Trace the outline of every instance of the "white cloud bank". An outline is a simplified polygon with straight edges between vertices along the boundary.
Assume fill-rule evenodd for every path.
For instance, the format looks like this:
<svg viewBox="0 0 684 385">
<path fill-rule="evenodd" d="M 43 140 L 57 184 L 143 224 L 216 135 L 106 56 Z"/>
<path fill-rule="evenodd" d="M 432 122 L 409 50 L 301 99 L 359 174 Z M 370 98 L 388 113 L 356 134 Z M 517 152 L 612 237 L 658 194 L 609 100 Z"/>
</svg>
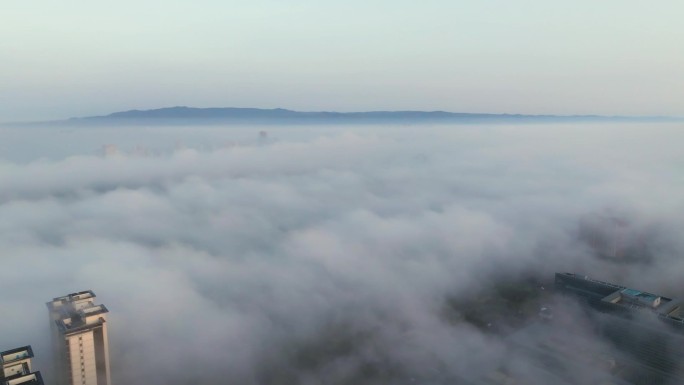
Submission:
<svg viewBox="0 0 684 385">
<path fill-rule="evenodd" d="M 109 308 L 114 379 L 120 384 L 313 383 L 446 383 L 487 371 L 487 364 L 511 359 L 504 343 L 465 324 L 453 325 L 442 315 L 447 298 L 464 298 L 490 284 L 492 276 L 531 274 L 548 280 L 556 270 L 579 271 L 672 296 L 682 293 L 681 224 L 684 155 L 679 148 L 682 137 L 679 126 L 541 126 L 348 128 L 322 135 L 311 129 L 290 140 L 291 128 L 277 129 L 280 140 L 267 144 L 201 150 L 185 149 L 154 157 L 81 155 L 22 163 L 0 162 L 0 279 L 3 344 L 33 344 L 48 375 L 48 319 L 43 303 L 54 296 L 91 288 Z M 594 258 L 588 246 L 577 238 L 581 217 L 608 209 L 619 210 L 635 229 L 658 228 L 658 235 L 647 239 L 654 258 L 648 265 L 628 266 Z"/>
</svg>

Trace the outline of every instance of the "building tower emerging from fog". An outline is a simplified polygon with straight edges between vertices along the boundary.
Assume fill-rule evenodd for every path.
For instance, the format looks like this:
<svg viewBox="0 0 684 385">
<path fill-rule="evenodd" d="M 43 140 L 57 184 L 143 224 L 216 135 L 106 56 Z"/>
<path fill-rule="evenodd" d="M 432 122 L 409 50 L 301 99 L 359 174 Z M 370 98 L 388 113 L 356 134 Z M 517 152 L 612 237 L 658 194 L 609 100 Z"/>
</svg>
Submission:
<svg viewBox="0 0 684 385">
<path fill-rule="evenodd" d="M 0 374 L 0 385 L 43 385 L 43 381 L 40 372 L 32 372 L 32 365 L 31 360 L 34 356 L 31 346 L 26 346 L 1 352 L 0 353 L 0 364 L 2 367 Z"/>
<path fill-rule="evenodd" d="M 96 297 L 92 291 L 88 290 L 55 298 L 46 304 L 49 310 L 53 339 L 56 378 L 55 385 L 111 385 L 106 314 L 109 310 L 103 305 L 98 305 L 94 303 Z"/>
</svg>

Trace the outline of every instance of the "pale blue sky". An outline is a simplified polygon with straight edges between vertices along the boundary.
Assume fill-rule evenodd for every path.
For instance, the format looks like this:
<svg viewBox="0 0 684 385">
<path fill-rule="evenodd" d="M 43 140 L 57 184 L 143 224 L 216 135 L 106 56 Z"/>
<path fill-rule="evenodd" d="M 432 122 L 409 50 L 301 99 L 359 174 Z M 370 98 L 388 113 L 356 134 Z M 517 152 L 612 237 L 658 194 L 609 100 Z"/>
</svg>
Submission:
<svg viewBox="0 0 684 385">
<path fill-rule="evenodd" d="M 407 109 L 460 111 L 464 112 L 653 115 L 684 115 L 684 1 L 583 0 L 373 1 L 313 1 L 121 0 L 114 2 L 70 0 L 1 0 L 0 13 L 0 121 L 48 119 L 178 105 L 252 107 L 350 111 L 354 110 Z"/>
</svg>

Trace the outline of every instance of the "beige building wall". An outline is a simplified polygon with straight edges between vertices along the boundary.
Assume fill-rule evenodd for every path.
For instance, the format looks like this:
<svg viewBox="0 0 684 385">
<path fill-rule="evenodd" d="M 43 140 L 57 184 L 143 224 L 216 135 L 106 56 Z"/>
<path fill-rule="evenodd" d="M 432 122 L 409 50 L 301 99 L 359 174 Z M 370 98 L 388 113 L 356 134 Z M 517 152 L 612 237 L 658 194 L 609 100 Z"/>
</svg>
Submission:
<svg viewBox="0 0 684 385">
<path fill-rule="evenodd" d="M 72 385 L 97 385 L 97 380 L 95 364 L 95 349 L 93 335 L 92 331 L 67 337 L 71 367 L 70 366 Z"/>
<path fill-rule="evenodd" d="M 103 306 L 94 304 L 95 295 L 91 292 L 84 292 L 67 296 L 55 298 L 48 306 L 51 311 L 51 322 L 56 325 L 53 329 L 54 336 L 58 370 L 56 374 L 60 377 L 55 382 L 60 385 L 111 385 L 108 345 L 106 313 L 109 311 Z"/>
</svg>

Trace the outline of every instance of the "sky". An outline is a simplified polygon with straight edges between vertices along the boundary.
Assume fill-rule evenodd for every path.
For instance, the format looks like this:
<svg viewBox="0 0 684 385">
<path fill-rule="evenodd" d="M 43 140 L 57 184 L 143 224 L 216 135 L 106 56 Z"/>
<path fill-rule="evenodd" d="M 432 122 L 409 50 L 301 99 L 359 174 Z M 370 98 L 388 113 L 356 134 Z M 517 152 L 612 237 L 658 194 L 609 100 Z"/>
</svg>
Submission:
<svg viewBox="0 0 684 385">
<path fill-rule="evenodd" d="M 681 25 L 684 3 L 678 0 L 651 2 L 623 0 L 557 2 L 540 0 L 430 1 L 381 0 L 369 1 L 275 1 L 271 0 L 237 1 L 123 0 L 111 3 L 77 0 L 58 2 L 50 0 L 5 0 L 0 3 L 0 115 L 0 121 L 30 121 L 105 114 L 116 111 L 174 106 L 286 108 L 307 111 L 321 110 L 352 111 L 415 109 L 469 112 L 544 114 L 684 115 L 684 52 L 681 48 L 684 32 Z"/>
<path fill-rule="evenodd" d="M 682 193 L 682 123 L 640 124 L 337 126 L 46 126 L 0 125 L 0 293 L 0 310 L 1 348 L 31 344 L 36 352 L 36 368 L 53 379 L 45 302 L 56 296 L 92 288 L 107 307 L 114 383 L 145 384 L 296 384 L 458 383 L 465 377 L 472 380 L 503 365 L 531 384 L 558 383 L 533 370 L 534 358 L 511 349 L 512 342 L 466 321 L 466 308 L 501 281 L 531 278 L 549 283 L 555 271 L 570 271 L 676 298 L 683 292 Z M 286 108 L 305 111 L 440 110 L 459 112 L 684 116 L 684 30 L 681 26 L 682 1 L 599 1 L 313 1 L 123 0 L 115 2 L 2 0 L 0 12 L 0 122 L 46 120 L 170 106 Z M 643 257 L 637 261 L 603 258 L 585 235 L 612 230 L 614 217 L 626 226 L 625 242 Z M 594 332 L 574 305 L 553 297 L 552 307 L 566 309 L 572 322 L 550 332 L 553 337 L 592 341 L 600 352 L 620 353 Z M 562 379 L 571 384 L 597 383 L 601 379 L 590 370 L 568 370 Z"/>
<path fill-rule="evenodd" d="M 682 124 L 662 124 L 406 126 L 132 127 L 0 127 L 0 293 L 0 340 L 6 348 L 31 344 L 36 352 L 35 367 L 53 382 L 46 302 L 55 296 L 91 289 L 107 307 L 113 383 L 126 384 L 241 384 L 451 384 L 476 379 L 504 365 L 524 383 L 536 385 L 600 383 L 592 368 L 566 368 L 561 380 L 544 378 L 532 356 L 511 348 L 510 341 L 463 321 L 464 306 L 449 305 L 479 301 L 495 284 L 531 276 L 550 285 L 555 271 L 573 272 L 673 298 L 682 297 L 684 267 L 682 150 Z M 644 261 L 598 258 L 589 241 L 581 236 L 582 223 L 599 218 L 592 234 L 613 230 L 613 223 L 600 220 L 614 215 L 626 224 L 625 244 L 646 245 Z M 591 348 L 618 358 L 610 344 L 595 334 L 572 304 L 551 302 L 553 309 L 566 309 L 568 324 L 560 322 L 547 341 L 571 340 L 585 353 Z M 96 152 L 101 144 L 117 145 L 118 151 Z"/>
</svg>

